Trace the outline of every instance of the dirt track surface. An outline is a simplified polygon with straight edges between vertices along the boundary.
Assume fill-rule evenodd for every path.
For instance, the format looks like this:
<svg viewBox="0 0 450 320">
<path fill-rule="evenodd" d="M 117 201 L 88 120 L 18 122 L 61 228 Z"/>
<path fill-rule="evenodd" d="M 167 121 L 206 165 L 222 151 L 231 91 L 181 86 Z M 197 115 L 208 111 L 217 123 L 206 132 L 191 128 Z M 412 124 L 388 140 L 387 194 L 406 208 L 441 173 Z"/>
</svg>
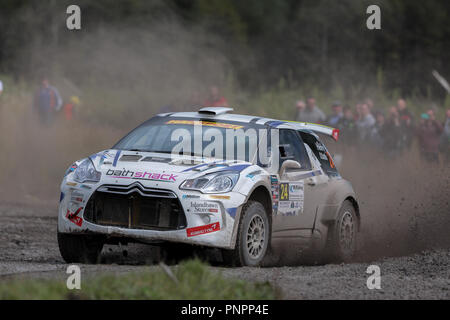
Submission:
<svg viewBox="0 0 450 320">
<path fill-rule="evenodd" d="M 338 265 L 308 266 L 287 266 L 271 268 L 237 268 L 211 267 L 227 276 L 254 281 L 268 281 L 281 290 L 283 298 L 290 299 L 450 299 L 450 249 L 430 249 L 423 252 L 402 257 L 378 258 L 361 258 L 362 262 Z M 37 208 L 3 204 L 0 208 L 0 280 L 12 277 L 43 278 L 55 277 L 65 281 L 67 266 L 59 255 L 56 239 L 56 209 Z M 128 257 L 123 256 L 120 249 L 116 246 L 105 247 L 102 255 L 105 263 L 97 265 L 85 265 L 81 267 L 82 275 L 93 275 L 106 272 L 121 273 L 141 270 L 145 268 L 160 268 L 151 263 L 150 257 L 154 249 L 150 246 L 138 245 L 128 245 Z M 369 290 L 366 285 L 368 275 L 366 271 L 367 267 L 374 264 L 381 268 L 381 290 Z"/>
</svg>

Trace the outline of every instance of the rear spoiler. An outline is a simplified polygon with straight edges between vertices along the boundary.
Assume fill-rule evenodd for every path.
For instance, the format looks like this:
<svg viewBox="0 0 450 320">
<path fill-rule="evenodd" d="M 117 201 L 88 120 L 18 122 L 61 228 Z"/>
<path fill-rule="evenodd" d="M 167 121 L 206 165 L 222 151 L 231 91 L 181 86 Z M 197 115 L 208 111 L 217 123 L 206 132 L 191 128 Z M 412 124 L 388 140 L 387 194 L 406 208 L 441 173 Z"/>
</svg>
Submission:
<svg viewBox="0 0 450 320">
<path fill-rule="evenodd" d="M 326 135 L 331 137 L 336 141 L 338 141 L 339 135 L 339 129 L 333 128 L 328 126 L 312 123 L 303 122 L 291 121 L 285 121 L 292 125 L 298 130 L 303 129 L 310 130 L 316 133 L 318 133 Z"/>
</svg>

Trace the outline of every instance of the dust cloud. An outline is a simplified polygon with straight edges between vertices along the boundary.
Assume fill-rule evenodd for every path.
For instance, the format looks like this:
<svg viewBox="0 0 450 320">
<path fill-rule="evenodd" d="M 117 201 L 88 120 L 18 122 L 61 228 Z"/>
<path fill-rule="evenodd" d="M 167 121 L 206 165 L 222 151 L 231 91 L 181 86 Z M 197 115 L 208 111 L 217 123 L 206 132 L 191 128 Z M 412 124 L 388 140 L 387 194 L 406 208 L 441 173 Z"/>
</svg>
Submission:
<svg viewBox="0 0 450 320">
<path fill-rule="evenodd" d="M 411 149 L 395 158 L 388 158 L 380 151 L 363 148 L 348 150 L 344 155 L 341 171 L 342 175 L 351 182 L 358 195 L 361 211 L 361 242 L 360 259 L 370 259 L 382 256 L 393 256 L 409 254 L 431 248 L 450 248 L 450 168 L 447 163 L 430 164 L 421 159 L 417 146 L 413 145 Z"/>
<path fill-rule="evenodd" d="M 74 161 L 112 146 L 124 134 L 159 112 L 189 110 L 191 106 L 199 104 L 211 85 L 223 86 L 231 69 L 221 50 L 226 45 L 198 27 L 188 30 L 171 19 L 146 29 L 127 26 L 101 27 L 91 30 L 76 32 L 65 31 L 60 37 L 66 37 L 62 45 L 57 47 L 38 41 L 32 41 L 24 46 L 21 59 L 35 66 L 26 77 L 5 83 L 5 90 L 0 99 L 0 164 L 3 168 L 1 178 L 0 201 L 5 202 L 55 205 L 58 198 L 60 181 L 65 171 Z M 82 102 L 75 107 L 74 120 L 66 121 L 63 110 L 59 111 L 51 125 L 45 125 L 40 122 L 33 109 L 33 96 L 44 76 L 59 90 L 65 103 L 74 95 Z"/>
</svg>

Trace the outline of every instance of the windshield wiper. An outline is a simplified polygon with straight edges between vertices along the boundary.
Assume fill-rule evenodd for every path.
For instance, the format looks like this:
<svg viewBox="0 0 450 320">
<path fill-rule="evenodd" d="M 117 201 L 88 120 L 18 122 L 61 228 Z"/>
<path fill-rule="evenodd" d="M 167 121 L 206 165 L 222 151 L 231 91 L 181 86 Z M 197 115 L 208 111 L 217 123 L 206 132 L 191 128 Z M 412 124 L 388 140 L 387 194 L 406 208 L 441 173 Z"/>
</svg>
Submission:
<svg viewBox="0 0 450 320">
<path fill-rule="evenodd" d="M 134 148 L 132 149 L 127 150 L 129 151 L 144 152 L 148 152 L 146 151 L 147 150 Z"/>
<path fill-rule="evenodd" d="M 187 152 L 181 153 L 183 152 L 176 153 L 176 152 L 172 154 L 179 155 L 185 155 L 192 156 L 203 157 L 203 155 L 192 152 Z M 164 150 L 156 151 L 150 150 L 146 150 L 146 152 L 161 153 L 170 154 L 173 152 L 171 151 Z"/>
<path fill-rule="evenodd" d="M 170 154 L 171 152 L 172 151 L 167 151 L 159 150 L 161 151 L 146 150 L 146 152 L 157 153 L 161 153 Z"/>
<path fill-rule="evenodd" d="M 133 148 L 131 149 L 126 149 L 126 151 L 144 152 L 161 153 L 171 153 L 171 151 L 162 151 L 164 150 L 156 151 L 145 149 Z"/>
<path fill-rule="evenodd" d="M 145 152 L 157 153 L 170 154 L 172 153 L 172 151 L 162 150 L 156 150 L 158 151 L 151 150 L 147 150 L 135 148 L 131 149 L 128 149 L 128 151 Z M 176 154 L 181 155 L 185 155 L 199 157 L 205 157 L 201 154 L 198 154 L 193 152 L 190 152 L 186 153 L 173 153 Z"/>
</svg>

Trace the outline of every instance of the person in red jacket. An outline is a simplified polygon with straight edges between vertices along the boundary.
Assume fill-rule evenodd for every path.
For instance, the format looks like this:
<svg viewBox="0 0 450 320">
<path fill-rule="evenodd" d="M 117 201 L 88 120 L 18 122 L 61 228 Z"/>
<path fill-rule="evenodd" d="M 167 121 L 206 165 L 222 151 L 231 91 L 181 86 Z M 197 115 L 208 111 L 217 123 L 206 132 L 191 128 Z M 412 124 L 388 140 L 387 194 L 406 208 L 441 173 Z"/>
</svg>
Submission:
<svg viewBox="0 0 450 320">
<path fill-rule="evenodd" d="M 203 106 L 206 107 L 227 107 L 229 106 L 228 102 L 225 97 L 220 94 L 220 89 L 216 86 L 211 86 L 210 89 L 209 98 L 204 101 Z"/>
<path fill-rule="evenodd" d="M 71 96 L 69 102 L 64 105 L 64 117 L 67 121 L 71 121 L 74 117 L 74 115 L 78 106 L 80 105 L 80 99 L 76 96 Z"/>
</svg>

